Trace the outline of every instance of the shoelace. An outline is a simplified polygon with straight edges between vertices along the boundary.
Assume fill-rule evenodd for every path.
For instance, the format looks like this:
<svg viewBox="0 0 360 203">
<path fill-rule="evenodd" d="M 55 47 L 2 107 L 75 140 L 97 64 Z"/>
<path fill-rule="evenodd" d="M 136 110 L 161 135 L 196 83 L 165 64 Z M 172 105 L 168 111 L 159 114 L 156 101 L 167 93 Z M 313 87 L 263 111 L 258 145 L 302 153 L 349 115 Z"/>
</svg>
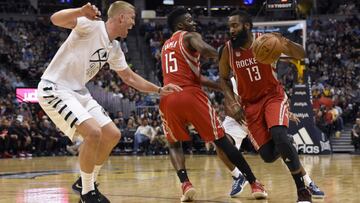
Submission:
<svg viewBox="0 0 360 203">
<path fill-rule="evenodd" d="M 256 182 L 255 181 L 255 185 L 259 187 L 262 191 L 265 191 L 264 186 L 262 183 Z"/>
<path fill-rule="evenodd" d="M 193 185 L 190 184 L 186 184 L 182 186 L 182 190 L 185 191 L 187 191 L 185 190 L 189 188 Z"/>
<path fill-rule="evenodd" d="M 233 186 L 232 187 L 233 190 L 236 189 L 237 185 L 239 185 L 239 183 L 241 180 L 241 178 L 237 178 L 239 179 L 235 179 L 234 182 Z"/>
<path fill-rule="evenodd" d="M 310 183 L 310 188 L 315 191 L 318 192 L 320 192 L 320 190 L 316 185 L 312 183 L 311 185 Z"/>
</svg>

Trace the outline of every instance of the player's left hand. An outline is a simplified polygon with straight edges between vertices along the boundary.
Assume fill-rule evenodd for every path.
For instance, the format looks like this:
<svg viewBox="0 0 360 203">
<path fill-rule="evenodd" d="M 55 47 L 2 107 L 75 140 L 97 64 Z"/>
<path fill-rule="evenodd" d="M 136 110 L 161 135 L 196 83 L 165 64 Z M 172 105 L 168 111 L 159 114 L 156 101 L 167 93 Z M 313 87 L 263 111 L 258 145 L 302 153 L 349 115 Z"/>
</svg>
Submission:
<svg viewBox="0 0 360 203">
<path fill-rule="evenodd" d="M 276 32 L 272 32 L 271 34 L 272 34 L 278 38 L 280 42 L 283 46 L 283 50 L 284 49 L 282 52 L 284 53 L 285 49 L 287 49 L 287 44 L 288 46 L 289 39 L 288 39 L 285 37 L 280 33 Z"/>
<path fill-rule="evenodd" d="M 282 42 L 282 40 L 286 39 L 285 38 L 281 33 L 275 32 L 270 33 L 275 36 Z"/>
<path fill-rule="evenodd" d="M 101 13 L 97 7 L 88 2 L 88 3 L 81 7 L 80 10 L 81 14 L 87 18 L 91 20 L 101 20 L 100 15 L 101 17 Z"/>
<path fill-rule="evenodd" d="M 294 113 L 290 112 L 289 112 L 289 120 L 290 120 L 296 123 L 297 126 L 300 122 L 300 120 Z"/>
<path fill-rule="evenodd" d="M 162 97 L 163 96 L 176 92 L 178 92 L 182 91 L 182 88 L 180 86 L 170 83 L 160 88 L 159 93 Z"/>
</svg>

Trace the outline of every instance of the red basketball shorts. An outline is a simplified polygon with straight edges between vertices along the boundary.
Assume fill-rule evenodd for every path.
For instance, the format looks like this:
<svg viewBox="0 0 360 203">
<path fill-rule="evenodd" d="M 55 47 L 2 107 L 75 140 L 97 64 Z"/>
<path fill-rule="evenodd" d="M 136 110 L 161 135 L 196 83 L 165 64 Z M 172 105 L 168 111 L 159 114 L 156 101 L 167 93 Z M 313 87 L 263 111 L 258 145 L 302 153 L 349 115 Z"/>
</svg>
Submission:
<svg viewBox="0 0 360 203">
<path fill-rule="evenodd" d="M 172 143 L 179 141 L 188 141 L 191 139 L 187 128 L 191 123 L 204 141 L 213 141 L 224 136 L 224 131 L 216 113 L 205 93 L 199 87 L 184 87 L 183 91 L 174 93 L 163 97 L 160 100 L 160 113 L 163 123 L 164 131 L 168 141 Z"/>
<path fill-rule="evenodd" d="M 289 127 L 288 99 L 282 87 L 278 86 L 275 91 L 269 93 L 260 99 L 260 100 L 253 103 L 249 103 L 245 104 L 245 108 L 246 120 L 250 134 L 250 138 L 253 144 L 256 149 L 260 148 L 263 144 L 267 143 L 271 138 L 269 130 L 272 127 L 281 125 Z"/>
</svg>

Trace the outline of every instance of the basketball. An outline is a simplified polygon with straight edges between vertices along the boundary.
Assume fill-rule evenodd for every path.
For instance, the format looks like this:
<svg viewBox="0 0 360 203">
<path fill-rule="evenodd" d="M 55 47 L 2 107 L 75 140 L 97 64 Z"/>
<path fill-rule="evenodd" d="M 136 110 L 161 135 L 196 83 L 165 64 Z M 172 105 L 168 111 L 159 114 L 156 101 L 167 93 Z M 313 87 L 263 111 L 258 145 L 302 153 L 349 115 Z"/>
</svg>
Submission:
<svg viewBox="0 0 360 203">
<path fill-rule="evenodd" d="M 282 46 L 279 39 L 273 34 L 267 33 L 269 34 L 264 34 L 257 38 L 254 42 L 252 46 L 252 49 L 254 56 L 258 62 L 265 64 L 271 64 L 277 60 L 280 56 L 282 52 Z"/>
</svg>

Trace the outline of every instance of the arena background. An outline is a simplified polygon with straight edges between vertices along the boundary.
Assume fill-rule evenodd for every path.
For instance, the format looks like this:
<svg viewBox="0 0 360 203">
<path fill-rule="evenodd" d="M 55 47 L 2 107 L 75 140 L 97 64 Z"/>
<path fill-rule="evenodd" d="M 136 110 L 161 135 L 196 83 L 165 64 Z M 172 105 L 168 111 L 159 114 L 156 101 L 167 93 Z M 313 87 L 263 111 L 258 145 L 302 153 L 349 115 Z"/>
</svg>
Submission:
<svg viewBox="0 0 360 203">
<path fill-rule="evenodd" d="M 306 47 L 307 58 L 302 61 L 292 61 L 284 56 L 277 65 L 278 78 L 284 85 L 291 100 L 291 110 L 302 120 L 298 126 L 291 122 L 289 133 L 294 137 L 300 154 L 311 154 L 304 157 L 316 157 L 320 154 L 330 154 L 334 156 L 348 155 L 355 156 L 360 153 L 360 138 L 352 135 L 352 130 L 356 128 L 356 118 L 360 119 L 359 107 L 360 103 L 360 63 L 359 52 L 360 44 L 359 1 L 353 0 L 330 1 L 326 0 L 200 0 L 136 0 L 130 1 L 136 8 L 136 25 L 126 39 L 120 39 L 122 48 L 132 69 L 149 80 L 160 85 L 161 75 L 159 58 L 162 44 L 172 35 L 166 24 L 166 15 L 176 6 L 186 7 L 198 23 L 198 30 L 206 41 L 216 48 L 229 39 L 228 29 L 226 23 L 228 14 L 234 9 L 245 9 L 255 18 L 254 32 L 279 32 Z M 81 141 L 72 142 L 56 129 L 37 103 L 35 89 L 43 72 L 59 47 L 69 34 L 69 30 L 58 28 L 50 23 L 49 17 L 52 13 L 61 9 L 83 6 L 88 1 L 62 0 L 0 0 L 0 162 L 0 184 L 11 175 L 26 174 L 26 171 L 3 167 L 11 160 L 35 160 L 43 157 L 50 161 L 57 157 L 69 157 L 77 155 L 76 147 Z M 105 68 L 87 85 L 93 96 L 105 109 L 122 132 L 122 138 L 112 152 L 113 156 L 147 156 L 166 155 L 168 151 L 163 135 L 158 109 L 159 97 L 155 94 L 143 94 L 126 85 L 112 72 Z M 140 153 L 133 151 L 134 133 L 144 118 L 157 132 L 151 142 L 142 143 Z M 215 153 L 213 147 L 204 143 L 194 129 L 190 129 L 194 141 L 185 144 L 184 149 L 187 154 L 211 156 Z M 213 80 L 218 80 L 218 65 L 211 60 L 202 60 L 202 73 Z M 210 90 L 206 91 L 222 120 L 224 116 L 223 97 L 221 93 Z M 98 0 L 90 2 L 98 6 L 102 11 L 102 18 L 106 21 L 106 10 L 112 1 Z M 245 141 L 242 147 L 244 153 L 256 154 L 249 142 Z M 350 170 L 359 174 L 359 164 Z M 39 176 L 30 173 L 31 178 Z M 52 175 L 47 170 L 44 175 Z"/>
</svg>

